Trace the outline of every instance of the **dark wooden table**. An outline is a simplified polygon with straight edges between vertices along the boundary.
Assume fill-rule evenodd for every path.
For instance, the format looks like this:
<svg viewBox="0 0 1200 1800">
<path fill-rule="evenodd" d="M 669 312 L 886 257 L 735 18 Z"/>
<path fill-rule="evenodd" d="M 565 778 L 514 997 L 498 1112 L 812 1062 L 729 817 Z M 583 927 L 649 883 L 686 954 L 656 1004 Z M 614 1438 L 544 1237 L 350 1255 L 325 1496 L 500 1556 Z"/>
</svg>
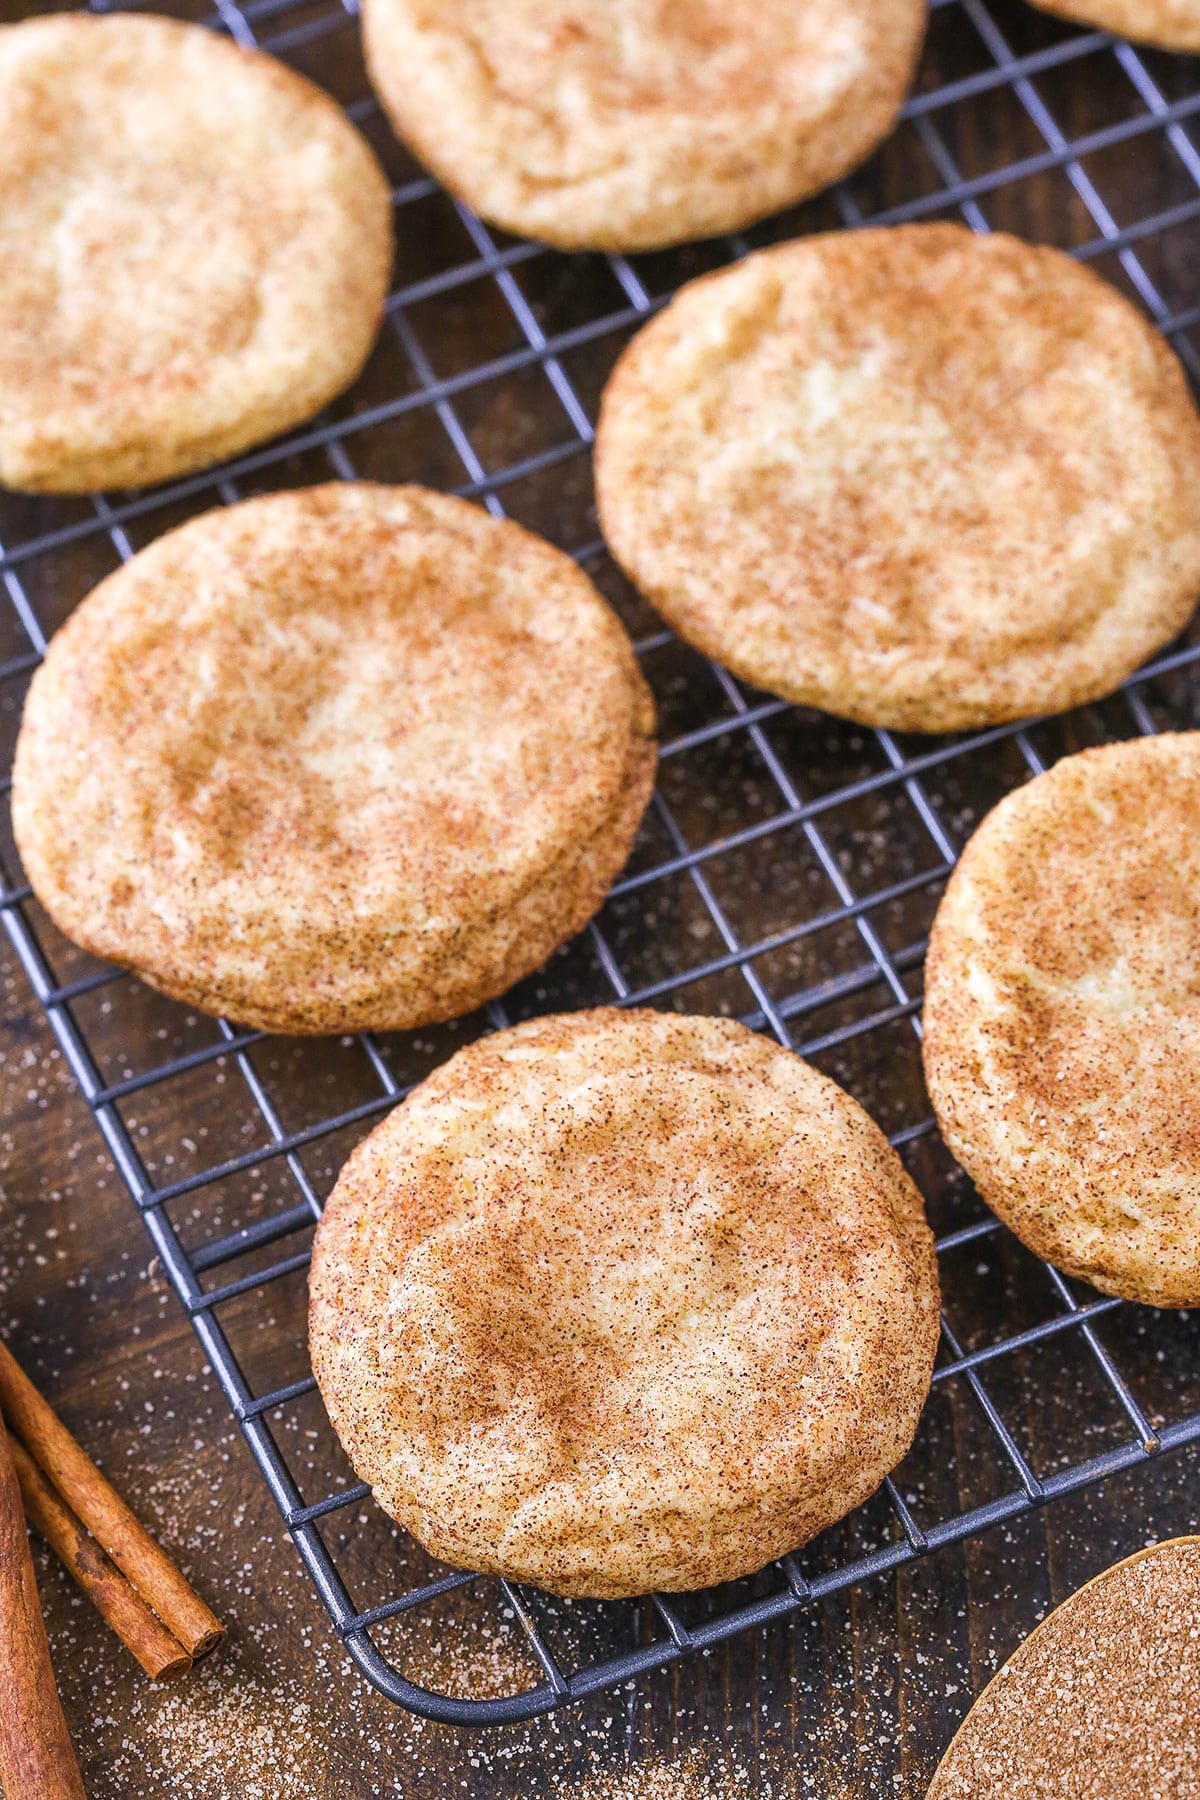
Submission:
<svg viewBox="0 0 1200 1800">
<path fill-rule="evenodd" d="M 972 1695 L 1049 1606 L 1122 1554 L 1200 1523 L 1199 1458 L 1183 1453 L 831 1600 L 799 1617 L 546 1721 L 480 1736 L 410 1720 L 372 1692 L 344 1658 L 182 1313 L 155 1265 L 131 1204 L 20 972 L 5 964 L 0 1081 L 0 1332 L 232 1628 L 228 1648 L 175 1689 L 154 1690 L 53 1565 L 41 1564 L 42 1588 L 67 1711 L 93 1794 L 106 1800 L 417 1797 L 562 1795 L 619 1800 L 917 1798 Z M 939 150 L 913 121 L 852 185 L 855 204 L 869 214 L 965 177 L 982 221 L 1069 246 L 1097 237 L 1079 180 L 1094 181 L 1118 228 L 1175 207 L 1180 221 L 1139 241 L 1139 252 L 1171 311 L 1196 302 L 1190 116 L 1172 150 L 1160 134 L 1088 152 L 1079 171 L 1040 167 L 1047 141 L 1008 87 L 972 98 L 970 80 L 989 63 L 967 0 L 938 10 L 918 90 L 965 81 L 964 98 L 938 113 Z M 510 350 L 514 323 L 492 283 L 474 282 L 405 308 L 410 342 L 386 341 L 341 414 L 384 401 L 413 376 L 411 344 L 434 344 L 436 372 L 452 373 Z M 457 417 L 488 476 L 552 441 L 558 401 L 524 369 L 456 393 Z M 1138 115 L 1144 104 L 1110 52 L 1039 72 L 1033 91 L 1076 140 Z M 360 474 L 459 486 L 465 469 L 431 406 L 349 441 Z M 264 14 L 263 32 L 299 29 L 278 47 L 347 101 L 364 91 L 352 20 L 326 32 L 327 0 Z M 514 266 L 542 329 L 562 333 L 615 304 L 597 260 L 538 257 Z M 725 831 L 762 799 L 724 739 L 685 789 L 677 761 L 663 777 L 688 836 Z M 506 507 L 572 548 L 596 534 L 585 457 L 502 487 Z M 103 531 L 19 565 L 26 598 L 50 631 L 117 556 Z M 214 1087 L 182 1118 L 169 1091 L 149 1090 L 132 1111 L 152 1169 L 197 1150 L 188 1130 L 252 1130 Z M 400 278 L 437 280 L 472 251 L 444 197 L 428 193 L 403 207 Z M 910 1034 L 877 1065 L 850 1053 L 828 1065 L 893 1126 L 921 1099 Z M 1124 1336 L 1141 1368 L 1164 1358 L 1182 1393 L 1200 1397 L 1200 1343 L 1194 1321 L 1143 1317 Z M 417 1643 L 431 1685 L 507 1674 L 520 1652 L 501 1621 L 498 1634 L 459 1655 Z M 665 647 L 650 670 L 669 732 L 702 718 L 699 666 Z M 245 1322 L 252 1352 L 302 1342 L 302 1283 L 281 1287 Z M 742 939 L 797 900 L 776 860 L 758 860 L 740 894 Z M 335 1049 L 269 1047 L 265 1066 L 301 1105 L 334 1071 Z M 0 539 L 9 549 L 85 514 L 83 503 L 34 502 L 0 499 Z M 1053 52 L 1067 32 L 1013 0 L 990 6 L 1015 54 Z M 113 1000 L 151 1045 L 160 1033 L 173 1051 L 192 1046 L 181 1012 L 123 990 Z M 623 337 L 580 339 L 564 365 L 589 408 Z M 704 246 L 638 262 L 652 293 L 721 258 Z M 850 772 L 855 734 L 824 725 L 797 739 L 814 764 Z M 847 825 L 847 858 L 879 857 L 896 811 L 863 811 Z M 305 452 L 242 483 L 242 489 L 327 478 L 329 465 Z M 135 547 L 213 499 L 204 493 L 129 521 Z M 934 800 L 961 831 L 995 794 L 947 783 Z M 824 198 L 755 234 L 757 241 L 839 222 Z M 1155 57 L 1150 65 L 1168 100 L 1197 90 L 1195 67 Z M 1076 1407 L 1068 1350 L 1049 1348 L 1039 1368 L 1062 1385 L 1062 1420 Z M 1024 1276 L 1012 1248 L 999 1251 L 991 1302 L 1014 1297 Z M 420 176 L 375 119 L 368 127 L 400 186 Z M 915 1169 L 936 1210 L 954 1182 L 921 1151 Z M 970 1439 L 960 1440 L 945 1503 L 972 1488 Z M 717 984 L 668 1003 L 745 1008 Z M 0 724 L 9 745 L 21 695 L 18 682 L 0 694 Z M 894 926 L 918 940 L 937 890 Z M 552 996 L 565 1004 L 596 997 L 560 975 Z M 103 994 L 88 1006 L 92 1042 L 104 1041 Z M 228 1196 L 227 1230 L 259 1196 Z M 317 1174 L 327 1184 L 348 1144 L 337 1141 Z M 1034 162 L 1018 180 L 997 173 L 1021 158 Z M 1129 287 L 1116 256 L 1095 265 Z M 0 18 L 22 17 L 30 7 L 0 0 Z M 172 9 L 202 15 L 202 0 Z"/>
<path fill-rule="evenodd" d="M 829 1800 L 917 1799 L 971 1696 L 1053 1602 L 1146 1541 L 1200 1526 L 1200 1457 L 1180 1454 L 836 1599 L 808 1614 L 550 1720 L 479 1736 L 411 1720 L 371 1692 L 340 1651 L 177 1304 L 152 1264 L 140 1225 L 19 973 L 5 965 L 0 1107 L 0 1329 L 65 1417 L 231 1626 L 229 1646 L 174 1688 L 154 1689 L 54 1564 L 39 1558 L 39 1575 L 64 1704 L 96 1800 L 267 1800 L 364 1800 L 375 1793 L 433 1800 L 582 1793 L 589 1800 L 717 1800 L 717 1796 Z"/>
</svg>

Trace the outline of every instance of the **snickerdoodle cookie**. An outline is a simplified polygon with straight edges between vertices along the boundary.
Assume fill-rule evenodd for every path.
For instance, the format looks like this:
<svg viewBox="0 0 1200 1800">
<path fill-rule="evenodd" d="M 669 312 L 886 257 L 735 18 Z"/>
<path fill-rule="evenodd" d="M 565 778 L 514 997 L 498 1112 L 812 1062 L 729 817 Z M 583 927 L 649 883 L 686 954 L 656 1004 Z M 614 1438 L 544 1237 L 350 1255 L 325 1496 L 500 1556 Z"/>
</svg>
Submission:
<svg viewBox="0 0 1200 1800">
<path fill-rule="evenodd" d="M 1063 1603 L 1028 1637 L 975 1702 L 936 1773 L 927 1800 L 1195 1800 L 1200 1793 L 1200 1631 L 1200 1539 L 1186 1536 L 1147 1548 L 1099 1575 Z"/>
<path fill-rule="evenodd" d="M 1091 25 L 1114 32 L 1124 37 L 1155 44 L 1162 48 L 1184 52 L 1200 51 L 1200 0 L 1032 0 L 1043 10 L 1077 23 Z"/>
<path fill-rule="evenodd" d="M 533 535 L 462 501 L 411 487 L 334 484 L 213 510 L 159 539 L 96 588 L 54 639 L 29 692 L 14 762 L 13 825 L 30 883 L 60 929 L 97 955 L 128 965 L 165 993 L 268 1029 L 308 1033 L 411 1026 L 467 1011 L 529 972 L 590 918 L 625 859 L 655 778 L 654 706 L 619 621 L 572 560 Z"/>
<path fill-rule="evenodd" d="M 331 98 L 278 62 L 196 26 L 149 15 L 68 13 L 0 27 L 0 482 L 15 488 L 57 492 L 149 483 L 217 461 L 309 417 L 356 377 L 382 317 L 392 251 L 389 187 L 370 149 Z"/>
<path fill-rule="evenodd" d="M 1200 422 L 1179 361 L 1133 306 L 1096 275 L 1059 251 L 937 224 L 821 236 L 786 244 L 691 284 L 626 349 L 603 397 L 596 470 L 602 528 L 623 567 L 682 636 L 760 688 L 871 725 L 941 732 L 1067 707 L 1107 692 L 1187 622 L 1200 588 Z"/>
<path fill-rule="evenodd" d="M 363 0 L 365 42 L 371 78 L 399 134 L 451 190 L 496 224 L 570 248 L 642 249 L 736 229 L 821 189 L 862 160 L 889 131 L 910 81 L 927 20 L 927 0 L 563 0 Z"/>
<path fill-rule="evenodd" d="M 317 1232 L 311 1278 L 310 1349 L 322 1396 L 351 1459 L 387 1511 L 447 1562 L 526 1579 L 558 1593 L 603 1596 L 695 1587 L 737 1577 L 794 1548 L 865 1499 L 908 1449 L 929 1384 L 939 1324 L 935 1250 L 917 1190 L 878 1128 L 844 1091 L 794 1055 L 729 1020 L 601 1010 L 536 1020 L 469 1045 L 423 1083 L 357 1149 L 343 1171 Z"/>
<path fill-rule="evenodd" d="M 971 838 L 938 910 L 927 958 L 924 1057 L 929 1089 L 944 1137 L 989 1204 L 1034 1252 L 1106 1292 L 1165 1307 L 1200 1304 L 1200 837 L 1200 732 L 1117 743 L 1067 758 L 999 803 Z"/>
</svg>

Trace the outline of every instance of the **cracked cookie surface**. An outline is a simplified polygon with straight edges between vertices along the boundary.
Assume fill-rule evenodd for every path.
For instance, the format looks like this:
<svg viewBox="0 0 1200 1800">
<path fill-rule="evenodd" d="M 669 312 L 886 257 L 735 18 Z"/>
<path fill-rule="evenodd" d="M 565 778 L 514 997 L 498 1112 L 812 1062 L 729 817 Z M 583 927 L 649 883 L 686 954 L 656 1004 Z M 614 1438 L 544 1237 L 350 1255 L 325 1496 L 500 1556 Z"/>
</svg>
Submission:
<svg viewBox="0 0 1200 1800">
<path fill-rule="evenodd" d="M 1177 357 L 1131 304 L 1094 274 L 1058 251 L 939 224 L 817 236 L 774 248 L 687 286 L 626 348 L 604 393 L 596 449 L 597 498 L 605 538 L 630 577 L 681 636 L 759 688 L 866 724 L 918 731 L 950 731 L 1064 708 L 1106 693 L 1186 624 L 1200 590 L 1200 419 Z"/>
<path fill-rule="evenodd" d="M 613 1596 L 700 1586 L 742 1576 L 802 1543 L 865 1499 L 909 1448 L 929 1385 L 939 1323 L 936 1259 L 920 1196 L 881 1132 L 849 1095 L 792 1053 L 728 1020 L 604 1009 L 537 1019 L 469 1045 L 424 1082 L 351 1155 L 315 1236 L 309 1344 L 322 1396 L 349 1456 L 384 1508 L 441 1559 L 577 1595 Z"/>
<path fill-rule="evenodd" d="M 792 5 L 762 4 L 762 0 L 364 0 L 364 37 L 371 78 L 398 132 L 447 186 L 494 224 L 570 248 L 642 249 L 736 229 L 825 187 L 863 159 L 889 131 L 910 81 L 926 23 L 926 0 L 808 0 Z"/>
<path fill-rule="evenodd" d="M 626 858 L 653 784 L 656 762 L 654 705 L 618 619 L 573 560 L 529 532 L 448 495 L 355 482 L 273 495 L 204 514 L 156 541 L 93 590 L 54 639 L 28 695 L 14 762 L 13 825 L 25 869 L 40 899 L 64 933 L 99 956 L 131 967 L 172 996 L 269 1030 L 310 1033 L 407 1028 L 469 1011 L 529 973 L 591 917 Z"/>
<path fill-rule="evenodd" d="M 365 361 L 382 317 L 392 254 L 390 191 L 367 143 L 328 96 L 274 59 L 199 28 L 161 17 L 70 13 L 0 28 L 0 482 L 19 489 L 66 493 L 150 483 L 218 461 L 306 419 L 349 384 Z"/>
<path fill-rule="evenodd" d="M 993 1209 L 1033 1252 L 1107 1293 L 1166 1307 L 1200 1303 L 1200 1126 L 1195 1097 L 1200 1081 L 1200 858 L 1195 827 L 1200 804 L 1200 732 L 1132 740 L 1072 755 L 1002 801 L 984 820 L 967 846 L 937 912 L 926 964 L 924 1059 L 928 1086 L 945 1140 Z"/>
</svg>

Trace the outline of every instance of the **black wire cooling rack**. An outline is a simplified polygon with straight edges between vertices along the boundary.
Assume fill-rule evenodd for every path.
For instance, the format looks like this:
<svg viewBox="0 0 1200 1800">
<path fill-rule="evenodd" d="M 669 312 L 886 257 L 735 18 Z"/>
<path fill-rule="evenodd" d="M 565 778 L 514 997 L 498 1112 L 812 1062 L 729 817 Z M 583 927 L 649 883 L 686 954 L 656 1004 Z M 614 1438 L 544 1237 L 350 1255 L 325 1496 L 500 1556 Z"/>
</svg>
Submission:
<svg viewBox="0 0 1200 1800">
<path fill-rule="evenodd" d="M 1183 639 L 1105 703 L 1056 719 L 933 740 L 860 730 L 755 693 L 680 645 L 623 585 L 596 536 L 588 456 L 600 387 L 626 337 L 682 280 L 766 242 L 814 229 L 959 215 L 981 232 L 1001 223 L 1093 262 L 1143 304 L 1197 376 L 1194 232 L 1200 215 L 1198 66 L 1065 28 L 1013 0 L 935 0 L 923 69 L 894 138 L 867 167 L 833 192 L 742 237 L 639 258 L 563 255 L 494 232 L 443 193 L 395 144 L 368 92 L 353 15 L 331 0 L 222 0 L 208 23 L 283 57 L 330 88 L 375 143 L 394 181 L 400 251 L 384 339 L 355 391 L 314 425 L 222 468 L 145 494 L 48 501 L 0 495 L 3 580 L 12 606 L 0 624 L 0 722 L 10 751 L 25 685 L 49 634 L 99 576 L 189 514 L 260 490 L 356 475 L 449 487 L 541 530 L 578 556 L 622 610 L 659 701 L 664 737 L 658 792 L 631 862 L 593 926 L 542 972 L 478 1017 L 409 1037 L 286 1041 L 194 1016 L 59 938 L 19 877 L 8 835 L 2 921 L 343 1642 L 374 1685 L 412 1711 L 468 1725 L 527 1717 L 686 1655 L 1200 1435 L 1200 1351 L 1185 1315 L 1156 1314 L 1101 1298 L 1034 1260 L 990 1217 L 940 1144 L 921 1084 L 917 1033 L 924 934 L 958 848 L 988 805 L 1066 751 L 1104 739 L 1196 724 L 1200 636 Z M 347 1150 L 418 1078 L 469 1036 L 540 1010 L 604 1002 L 727 1012 L 797 1048 L 849 1087 L 887 1128 L 925 1192 L 939 1241 L 946 1319 L 933 1389 L 914 1451 L 874 1500 L 802 1553 L 717 1593 L 609 1604 L 563 1602 L 435 1565 L 381 1515 L 342 1458 L 316 1397 L 305 1351 L 305 1272 L 313 1224 Z"/>
</svg>

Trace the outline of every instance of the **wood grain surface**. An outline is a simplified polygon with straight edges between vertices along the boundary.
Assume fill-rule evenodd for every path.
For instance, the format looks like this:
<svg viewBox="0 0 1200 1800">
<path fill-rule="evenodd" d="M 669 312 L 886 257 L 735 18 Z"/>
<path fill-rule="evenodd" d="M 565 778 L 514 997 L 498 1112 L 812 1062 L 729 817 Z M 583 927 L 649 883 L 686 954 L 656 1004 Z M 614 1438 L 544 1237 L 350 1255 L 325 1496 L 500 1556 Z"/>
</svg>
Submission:
<svg viewBox="0 0 1200 1800">
<path fill-rule="evenodd" d="M 152 1261 L 139 1223 L 19 973 L 4 967 L 4 1056 L 0 1076 L 0 1328 L 60 1411 L 230 1627 L 230 1644 L 176 1685 L 155 1689 L 57 1566 L 41 1554 L 38 1574 L 63 1701 L 91 1795 L 100 1800 L 257 1800 L 364 1800 L 375 1792 L 421 1800 L 577 1793 L 589 1800 L 706 1800 L 727 1794 L 829 1800 L 917 1799 L 973 1694 L 1049 1607 L 1095 1573 L 1149 1541 L 1200 1526 L 1200 1456 L 1180 1454 L 830 1601 L 812 1612 L 550 1720 L 479 1735 L 413 1721 L 371 1691 L 342 1654 L 178 1305 Z"/>
<path fill-rule="evenodd" d="M 1200 1524 L 1200 1456 L 1181 1453 L 826 1602 L 791 1621 L 532 1725 L 476 1735 L 413 1721 L 372 1692 L 343 1656 L 311 1587 L 21 972 L 0 965 L 0 1331 L 68 1423 L 230 1627 L 229 1645 L 177 1685 L 155 1690 L 58 1568 L 41 1557 L 40 1580 L 63 1700 L 92 1795 L 108 1800 L 215 1800 L 579 1796 L 579 1800 L 918 1799 L 974 1692 L 1051 1605 L 1120 1556 Z M 988 173 L 1047 150 L 1032 114 L 1044 103 L 1074 139 L 1145 112 L 1145 100 L 1109 50 L 1082 60 L 1047 66 L 1023 101 L 1004 88 L 938 110 L 936 143 L 911 122 L 850 185 L 855 205 L 868 214 L 979 176 L 975 220 L 1071 247 L 1098 237 L 1086 184 L 1118 228 L 1174 207 L 1178 218 L 1137 245 L 1169 311 L 1197 302 L 1195 132 L 1184 117 L 1173 149 L 1158 132 L 1011 180 Z M 359 475 L 456 487 L 547 449 L 565 434 L 560 400 L 539 367 L 524 367 L 456 394 L 454 425 L 425 405 L 346 441 Z M 436 374 L 450 377 L 524 343 L 500 288 L 481 278 L 411 303 L 336 416 L 347 419 Z M 222 1064 L 205 1063 L 190 1077 L 133 1096 L 123 1113 L 155 1179 L 164 1181 L 261 1141 L 261 1121 Z M 1038 1466 L 1105 1446 L 1111 1426 L 1075 1348 L 1063 1337 L 1001 1385 Z M 209 1025 L 125 982 L 82 999 L 76 1009 L 110 1081 L 208 1042 Z M 662 787 L 690 841 L 721 834 L 772 804 L 743 738 L 733 734 L 663 768 Z M 529 1682 L 516 1634 L 501 1617 L 447 1644 L 419 1617 L 391 1629 L 386 1649 L 429 1686 Z M 346 102 L 366 93 L 353 20 L 325 0 L 255 14 L 261 36 Z M 1131 1312 L 1104 1329 L 1148 1403 L 1166 1379 L 1175 1413 L 1200 1405 L 1200 1332 L 1194 1319 Z M 351 1049 L 269 1040 L 252 1055 L 290 1130 L 360 1096 Z M 222 1313 L 256 1389 L 303 1374 L 303 1279 L 297 1276 Z M 821 1059 L 892 1129 L 924 1107 L 912 1030 L 904 1021 Z M 827 819 L 829 841 L 857 879 L 904 879 L 929 846 L 892 791 Z M 539 328 L 562 334 L 619 307 L 622 298 L 600 259 L 536 256 L 512 266 Z M 743 942 L 816 905 L 798 848 L 781 838 L 727 877 L 724 895 Z M 1031 1276 L 1024 1254 L 1006 1237 L 955 1277 L 956 1324 L 965 1338 L 1027 1323 Z M 671 955 L 707 955 L 706 924 L 686 896 L 662 902 L 653 921 L 630 903 L 606 913 L 605 932 L 640 981 L 671 973 Z M 587 456 L 575 456 L 502 486 L 505 507 L 569 548 L 595 537 Z M 108 533 L 92 531 L 17 564 L 23 599 L 49 631 L 118 557 Z M 951 1397 L 936 1417 L 920 1485 L 936 1509 L 970 1504 L 986 1484 L 988 1452 L 970 1406 Z M 445 196 L 424 191 L 400 212 L 400 280 L 434 280 L 476 252 Z M 871 753 L 851 730 L 800 715 L 779 724 L 775 746 L 817 791 L 868 769 Z M 282 1204 L 280 1165 L 171 1205 L 176 1225 L 198 1243 Z M 931 802 L 957 837 L 1021 772 L 1002 746 L 988 760 L 930 775 Z M 919 88 L 970 80 L 990 63 L 971 0 L 938 8 Z M 697 661 L 666 644 L 645 659 L 670 735 L 710 717 L 712 684 Z M 861 945 L 824 932 L 758 964 L 766 982 L 797 987 L 861 959 Z M 290 1461 L 323 1492 L 336 1465 L 320 1410 L 311 1404 L 278 1425 Z M 88 515 L 87 504 L 0 497 L 0 541 L 9 549 Z M 931 1140 L 911 1155 L 939 1225 L 978 1213 Z M 1015 55 L 1053 50 L 1072 34 L 1014 0 L 989 7 Z M 898 967 L 917 969 L 935 884 L 881 919 Z M 562 360 L 575 393 L 590 410 L 624 336 L 584 339 Z M 524 1008 L 604 998 L 573 952 L 518 1002 Z M 391 1541 L 370 1531 L 340 1524 L 364 1599 L 379 1597 Z M 725 254 L 703 245 L 636 260 L 639 278 L 657 294 Z M 276 461 L 241 482 L 240 492 L 328 478 L 330 460 L 308 450 Z M 746 1012 L 737 970 L 677 990 L 666 1004 Z M 215 499 L 205 491 L 137 513 L 126 525 L 133 548 Z M 1130 723 L 1098 714 L 1039 729 L 1046 756 Z M 754 232 L 756 242 L 840 222 L 827 197 Z M 1196 65 L 1159 56 L 1146 60 L 1167 101 L 1200 91 Z M 453 1032 L 394 1048 L 398 1073 L 412 1075 L 453 1048 Z M 1195 723 L 1195 695 L 1156 685 L 1146 699 L 1156 717 Z M 320 1144 L 306 1167 L 324 1190 L 357 1132 Z M 367 125 L 398 186 L 420 177 L 376 118 Z M 88 972 L 30 907 L 61 980 Z M 0 691 L 0 730 L 9 749 L 23 691 L 18 679 Z M 1108 253 L 1095 266 L 1130 289 L 1129 273 Z M 23 648 L 8 621 L 0 631 L 0 661 Z M 635 630 L 655 623 L 613 586 Z M 848 1015 L 842 1000 L 815 1021 L 816 1031 Z M 0 0 L 1 20 L 33 9 Z"/>
</svg>

